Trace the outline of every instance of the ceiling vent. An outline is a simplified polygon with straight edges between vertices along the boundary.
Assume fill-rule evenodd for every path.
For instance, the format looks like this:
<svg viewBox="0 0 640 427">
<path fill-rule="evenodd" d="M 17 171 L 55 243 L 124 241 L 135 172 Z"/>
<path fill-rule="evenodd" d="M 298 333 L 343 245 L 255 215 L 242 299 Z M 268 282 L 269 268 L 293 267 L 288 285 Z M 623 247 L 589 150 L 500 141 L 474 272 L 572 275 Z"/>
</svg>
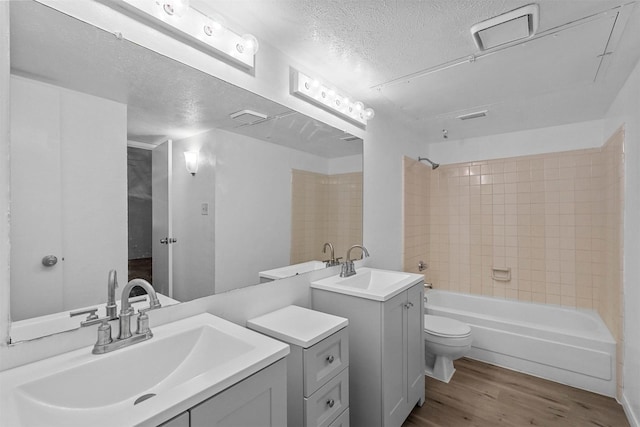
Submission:
<svg viewBox="0 0 640 427">
<path fill-rule="evenodd" d="M 483 111 L 478 111 L 461 115 L 456 117 L 457 119 L 464 120 L 476 119 L 477 118 L 486 117 L 488 110 L 481 110 Z"/>
<path fill-rule="evenodd" d="M 244 125 L 249 125 L 264 121 L 269 117 L 267 115 L 250 110 L 242 110 L 237 112 L 236 112 L 229 115 L 231 119 L 235 120 L 240 123 Z"/>
<path fill-rule="evenodd" d="M 539 16 L 539 8 L 537 4 L 530 4 L 476 24 L 471 27 L 471 33 L 475 43 L 479 50 L 483 51 L 520 40 L 532 37 L 536 32 L 538 28 Z"/>
<path fill-rule="evenodd" d="M 362 141 L 360 140 L 362 139 L 358 137 L 347 133 L 345 133 L 345 135 L 339 138 L 343 141 L 348 142 Z"/>
</svg>

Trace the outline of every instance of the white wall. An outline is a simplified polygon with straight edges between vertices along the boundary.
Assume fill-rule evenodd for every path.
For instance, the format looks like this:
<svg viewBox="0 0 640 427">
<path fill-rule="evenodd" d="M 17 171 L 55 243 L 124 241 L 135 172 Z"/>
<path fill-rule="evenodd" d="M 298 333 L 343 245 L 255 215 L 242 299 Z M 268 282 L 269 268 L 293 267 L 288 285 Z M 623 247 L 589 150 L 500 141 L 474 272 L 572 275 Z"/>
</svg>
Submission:
<svg viewBox="0 0 640 427">
<path fill-rule="evenodd" d="M 328 169 L 326 173 L 330 175 L 337 174 L 349 173 L 354 172 L 362 172 L 363 168 L 363 155 L 352 155 L 354 156 L 349 156 L 332 159 L 329 159 L 328 164 Z"/>
<path fill-rule="evenodd" d="M 10 291 L 9 287 L 10 279 L 9 258 L 10 248 L 9 232 L 10 178 L 10 146 L 9 142 L 10 134 L 10 97 L 5 95 L 10 92 L 10 54 L 9 37 L 10 33 L 9 20 L 9 2 L 0 2 L 0 95 L 0 144 L 0 354 L 3 353 L 9 335 L 10 321 Z"/>
<path fill-rule="evenodd" d="M 423 155 L 418 144 L 419 136 L 408 131 L 407 127 L 392 118 L 377 116 L 368 126 L 368 135 L 365 140 L 364 151 L 363 190 L 363 239 L 371 257 L 370 264 L 380 268 L 396 270 L 402 270 L 403 242 L 403 177 L 402 168 L 404 156 L 416 157 Z"/>
<path fill-rule="evenodd" d="M 215 290 L 214 286 L 215 266 L 215 170 L 210 160 L 213 156 L 211 145 L 187 140 L 173 141 L 173 168 L 171 181 L 172 191 L 172 217 L 173 236 L 179 240 L 172 245 L 173 257 L 173 298 L 182 301 L 188 301 L 213 294 Z M 195 176 L 187 172 L 185 165 L 184 151 L 199 151 L 199 169 Z M 208 215 L 201 215 L 202 203 L 208 204 Z"/>
<path fill-rule="evenodd" d="M 624 359 L 623 384 L 623 403 L 628 416 L 633 425 L 640 426 L 640 271 L 640 114 L 640 63 L 638 63 L 608 111 L 603 135 L 605 139 L 623 124 L 625 128 L 625 175 L 624 184 L 625 188 L 624 231 Z"/>
<path fill-rule="evenodd" d="M 211 245 L 215 244 L 215 249 L 208 247 L 209 243 L 202 242 L 203 250 L 189 254 L 197 259 L 193 264 L 211 268 L 211 262 L 215 263 L 215 292 L 219 293 L 259 282 L 258 272 L 289 264 L 291 236 L 291 169 L 298 169 L 327 174 L 328 160 L 296 150 L 221 130 L 212 130 L 181 141 L 174 142 L 174 149 L 178 157 L 182 151 L 198 149 L 200 153 L 200 168 L 191 184 L 196 184 L 199 193 L 190 202 L 190 211 L 197 211 L 188 223 L 185 235 L 195 237 L 194 228 L 201 227 L 199 231 L 212 237 Z M 202 225 L 204 220 L 199 214 L 200 204 L 210 200 L 210 218 L 206 227 Z M 178 175 L 185 160 L 176 159 L 174 176 Z M 206 277 L 194 278 L 196 286 L 205 287 L 213 284 L 205 285 Z M 191 191 L 190 179 L 184 179 L 185 191 Z M 181 190 L 174 186 L 174 194 L 177 198 Z M 182 234 L 176 231 L 176 236 L 183 241 Z M 210 256 L 215 251 L 214 260 Z"/>
<path fill-rule="evenodd" d="M 474 138 L 428 143 L 427 148 L 428 156 L 432 161 L 442 164 L 476 161 L 566 151 L 580 149 L 601 147 L 603 143 L 602 135 L 604 120 L 591 121 L 551 127 Z"/>
</svg>

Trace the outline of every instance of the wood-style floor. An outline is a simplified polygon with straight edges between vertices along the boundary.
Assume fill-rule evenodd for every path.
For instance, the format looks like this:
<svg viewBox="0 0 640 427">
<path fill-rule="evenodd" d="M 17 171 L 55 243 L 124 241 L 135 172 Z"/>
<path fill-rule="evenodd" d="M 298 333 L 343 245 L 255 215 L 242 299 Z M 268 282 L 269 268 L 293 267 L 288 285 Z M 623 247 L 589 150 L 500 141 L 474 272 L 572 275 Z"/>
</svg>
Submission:
<svg viewBox="0 0 640 427">
<path fill-rule="evenodd" d="M 595 426 L 625 427 L 629 425 L 622 408 L 614 399 L 469 359 L 464 358 L 455 361 L 456 372 L 448 385 L 426 376 L 426 403 L 421 407 L 416 407 L 404 423 L 403 427 L 442 427 L 529 426 L 574 426 L 578 427 Z"/>
</svg>

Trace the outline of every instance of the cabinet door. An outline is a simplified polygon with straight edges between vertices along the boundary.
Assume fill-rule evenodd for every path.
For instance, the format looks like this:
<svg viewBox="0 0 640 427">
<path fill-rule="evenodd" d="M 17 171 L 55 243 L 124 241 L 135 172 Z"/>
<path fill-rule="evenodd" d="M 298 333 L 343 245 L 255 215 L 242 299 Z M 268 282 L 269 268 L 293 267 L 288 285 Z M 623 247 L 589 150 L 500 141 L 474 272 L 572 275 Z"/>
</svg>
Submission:
<svg viewBox="0 0 640 427">
<path fill-rule="evenodd" d="M 406 308 L 406 291 L 386 301 L 383 306 L 384 315 L 383 328 L 383 354 L 382 363 L 384 418 L 383 426 L 400 426 L 404 420 L 407 397 L 406 352 L 406 344 L 407 340 L 405 323 L 407 307 Z"/>
<path fill-rule="evenodd" d="M 424 369 L 424 310 L 423 299 L 424 289 L 422 283 L 414 286 L 407 291 L 407 297 L 408 307 L 406 311 L 407 317 L 407 344 L 408 394 L 408 403 L 412 408 L 417 402 L 422 405 L 424 401 L 425 386 Z"/>
<path fill-rule="evenodd" d="M 187 411 L 177 416 L 166 422 L 161 424 L 159 427 L 190 427 L 190 423 L 189 412 Z"/>
<path fill-rule="evenodd" d="M 191 427 L 265 427 L 286 426 L 286 363 L 283 359 L 191 409 Z"/>
</svg>

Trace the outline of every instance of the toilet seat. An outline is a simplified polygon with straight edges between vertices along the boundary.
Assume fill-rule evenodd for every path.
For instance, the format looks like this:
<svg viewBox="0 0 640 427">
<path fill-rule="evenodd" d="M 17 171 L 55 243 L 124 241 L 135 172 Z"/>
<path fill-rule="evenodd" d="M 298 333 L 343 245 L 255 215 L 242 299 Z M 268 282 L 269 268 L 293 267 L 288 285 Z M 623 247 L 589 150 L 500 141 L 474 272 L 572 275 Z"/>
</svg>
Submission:
<svg viewBox="0 0 640 427">
<path fill-rule="evenodd" d="M 471 332 L 471 328 L 466 324 L 457 320 L 441 316 L 429 315 L 424 315 L 424 328 L 425 332 L 435 336 L 443 337 L 460 338 L 470 336 Z"/>
</svg>

